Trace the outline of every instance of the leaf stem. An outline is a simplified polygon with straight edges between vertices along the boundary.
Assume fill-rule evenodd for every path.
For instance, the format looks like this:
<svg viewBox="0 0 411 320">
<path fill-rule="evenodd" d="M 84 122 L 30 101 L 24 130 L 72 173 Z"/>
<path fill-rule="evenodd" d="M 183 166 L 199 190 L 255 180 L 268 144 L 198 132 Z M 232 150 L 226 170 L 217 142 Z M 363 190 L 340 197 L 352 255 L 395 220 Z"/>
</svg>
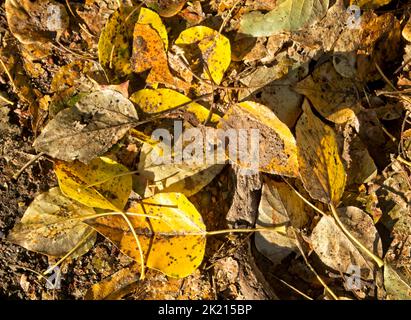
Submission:
<svg viewBox="0 0 411 320">
<path fill-rule="evenodd" d="M 368 249 L 355 238 L 348 230 L 341 221 L 339 217 L 333 204 L 331 202 L 330 206 L 332 214 L 338 225 L 347 237 L 363 250 L 366 254 L 374 260 L 380 268 L 384 265 L 384 261 L 375 255 Z"/>
<path fill-rule="evenodd" d="M 206 235 L 210 236 L 211 235 L 216 235 L 230 233 L 240 233 L 259 232 L 270 231 L 274 232 L 285 233 L 286 229 L 287 228 L 283 225 L 281 226 L 268 227 L 248 228 L 228 229 L 219 230 L 211 231 L 206 231 Z"/>
</svg>

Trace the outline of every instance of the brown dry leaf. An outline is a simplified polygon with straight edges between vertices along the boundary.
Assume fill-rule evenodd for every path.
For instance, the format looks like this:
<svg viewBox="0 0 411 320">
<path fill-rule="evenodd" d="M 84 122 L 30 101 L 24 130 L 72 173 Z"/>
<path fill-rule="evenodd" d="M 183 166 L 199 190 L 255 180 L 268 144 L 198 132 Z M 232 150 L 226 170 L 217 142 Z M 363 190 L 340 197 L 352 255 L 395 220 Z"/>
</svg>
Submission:
<svg viewBox="0 0 411 320">
<path fill-rule="evenodd" d="M 143 24 L 137 23 L 135 26 L 133 36 L 133 51 L 131 61 L 134 72 L 140 73 L 150 69 L 146 82 L 153 85 L 160 83 L 172 86 L 172 87 L 187 90 L 189 85 L 183 81 L 175 77 L 171 72 L 168 65 L 168 61 L 166 51 L 162 40 L 158 32 L 148 24 Z"/>
<path fill-rule="evenodd" d="M 248 157 L 254 150 L 258 152 L 258 170 L 268 173 L 294 177 L 298 176 L 297 149 L 295 139 L 290 130 L 283 122 L 281 122 L 273 112 L 265 106 L 251 101 L 246 101 L 235 105 L 224 115 L 217 127 L 225 130 L 234 129 L 239 129 L 248 130 L 249 135 L 251 135 L 251 130 L 257 130 L 259 139 L 258 149 L 251 141 L 251 137 L 247 137 L 247 141 L 239 141 L 236 154 L 229 153 L 228 157 L 235 157 L 230 159 L 242 167 L 247 168 L 257 163 L 250 163 L 251 158 L 243 162 L 242 157 L 247 157 L 246 152 L 249 152 Z M 229 143 L 235 144 L 233 141 Z"/>
<path fill-rule="evenodd" d="M 38 1 L 23 0 L 19 1 L 15 0 L 6 0 L 5 5 L 6 13 L 9 27 L 14 36 L 23 44 L 27 45 L 34 44 L 43 44 L 48 42 L 56 37 L 58 37 L 68 28 L 69 22 L 69 17 L 64 6 L 64 5 L 52 0 L 36 0 Z"/>
<path fill-rule="evenodd" d="M 392 0 L 350 0 L 350 5 L 356 5 L 364 9 L 375 9 L 382 6 L 389 4 Z"/>
<path fill-rule="evenodd" d="M 256 226 L 261 227 L 265 227 L 276 226 L 285 224 L 287 227 L 287 231 L 286 235 L 271 231 L 255 233 L 255 244 L 257 249 L 274 263 L 274 265 L 279 264 L 283 258 L 287 256 L 292 252 L 298 252 L 298 248 L 295 241 L 294 233 L 288 227 L 299 229 L 306 225 L 309 220 L 309 216 L 312 211 L 294 191 L 284 182 L 276 182 L 271 180 L 264 183 L 262 190 L 262 195 L 258 211 L 258 216 Z"/>
<path fill-rule="evenodd" d="M 386 290 L 387 294 L 387 300 L 411 300 L 411 283 L 410 283 L 388 263 L 385 263 L 384 268 L 384 286 Z"/>
<path fill-rule="evenodd" d="M 291 87 L 303 78 L 308 74 L 308 64 L 303 64 L 299 66 L 294 60 L 289 59 L 287 55 L 281 55 L 277 57 L 279 63 L 271 67 L 262 66 L 257 68 L 247 76 L 241 79 L 242 83 L 247 86 L 254 87 L 251 89 L 239 91 L 239 100 L 249 100 L 257 102 L 267 106 L 276 114 L 276 116 L 290 128 L 294 126 L 301 112 L 302 95 L 297 93 Z"/>
<path fill-rule="evenodd" d="M 407 41 L 411 42 L 411 16 L 408 21 L 404 27 L 402 31 L 402 35 Z"/>
<path fill-rule="evenodd" d="M 332 217 L 324 215 L 313 230 L 310 238 L 314 250 L 324 264 L 336 271 L 348 274 L 350 265 L 358 266 L 361 270 L 361 278 L 365 280 L 372 280 L 376 277 L 374 273 L 377 269 L 374 262 L 367 255 L 363 255 L 361 251 L 357 248 L 341 230 Z M 341 221 L 345 226 L 365 247 L 378 256 L 382 256 L 382 247 L 381 240 L 371 218 L 361 210 L 355 207 L 346 207 L 344 208 L 336 209 Z"/>
<path fill-rule="evenodd" d="M 91 286 L 86 293 L 84 297 L 85 300 L 116 300 L 121 299 L 125 295 L 135 290 L 137 286 L 142 284 L 138 283 L 139 278 L 138 269 L 134 266 L 121 269 L 107 278 Z"/>
<path fill-rule="evenodd" d="M 298 156 L 298 161 L 300 169 L 300 174 L 305 188 L 313 199 L 316 199 L 328 204 L 332 203 L 337 206 L 345 189 L 346 177 L 345 170 L 340 158 L 336 137 L 332 128 L 326 125 L 314 115 L 308 101 L 305 100 L 303 106 L 303 113 L 297 124 L 296 129 Z"/>
<path fill-rule="evenodd" d="M 142 248 L 146 266 L 158 270 L 171 277 L 176 278 L 186 277 L 195 271 L 201 263 L 204 255 L 206 240 L 206 229 L 200 214 L 184 195 L 177 193 L 161 193 L 137 203 L 128 210 L 128 217 L 137 235 Z M 123 217 L 115 216 L 106 216 L 86 222 L 110 240 L 125 254 L 141 263 L 140 253 L 134 237 Z"/>
<path fill-rule="evenodd" d="M 95 214 L 94 210 L 64 196 L 58 187 L 50 190 L 37 196 L 27 209 L 19 223 L 17 223 L 7 237 L 8 241 L 15 243 L 29 250 L 52 256 L 63 256 L 75 247 L 92 229 L 80 220 L 87 216 Z M 96 239 L 95 231 L 77 250 L 72 253 L 71 257 L 78 257 L 85 253 L 93 246 Z"/>
<path fill-rule="evenodd" d="M 337 73 L 332 63 L 330 62 L 326 62 L 317 67 L 312 74 L 296 84 L 294 88 L 297 92 L 306 96 L 310 101 L 316 110 L 325 118 L 336 123 L 344 123 L 350 120 L 355 112 L 359 107 L 357 103 L 357 92 L 358 90 L 352 80 L 344 77 Z"/>
<path fill-rule="evenodd" d="M 128 130 L 134 126 L 138 119 L 134 105 L 119 92 L 111 90 L 100 90 L 92 93 L 80 98 L 73 107 L 60 111 L 47 125 L 35 141 L 33 145 L 38 152 L 44 152 L 55 158 L 67 161 L 79 160 L 86 163 L 107 151 L 108 149 L 126 134 Z M 64 144 L 64 148 L 60 147 Z"/>
</svg>

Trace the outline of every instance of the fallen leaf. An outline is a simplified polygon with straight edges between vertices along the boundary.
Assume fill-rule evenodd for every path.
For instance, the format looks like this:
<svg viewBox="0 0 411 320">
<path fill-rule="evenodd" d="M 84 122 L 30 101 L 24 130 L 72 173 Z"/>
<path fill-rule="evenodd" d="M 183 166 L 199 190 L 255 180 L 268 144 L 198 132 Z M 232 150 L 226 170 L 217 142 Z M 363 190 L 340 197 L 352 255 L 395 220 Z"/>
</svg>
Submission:
<svg viewBox="0 0 411 320">
<path fill-rule="evenodd" d="M 133 30 L 138 18 L 138 7 L 124 7 L 122 6 L 113 13 L 110 17 L 102 31 L 99 39 L 98 50 L 99 62 L 111 76 L 115 80 L 131 74 L 133 70 L 130 61 L 132 53 Z"/>
<path fill-rule="evenodd" d="M 140 159 L 138 167 L 138 174 L 136 177 L 135 190 L 140 194 L 147 197 L 159 192 L 176 192 L 181 193 L 188 197 L 193 195 L 198 192 L 211 182 L 221 171 L 226 164 L 210 164 L 206 162 L 202 164 L 174 163 L 172 162 L 159 165 L 155 163 L 155 156 L 152 154 L 161 154 L 165 157 L 173 151 L 168 149 L 166 145 L 161 144 L 154 146 L 148 144 L 144 144 L 140 153 Z"/>
<path fill-rule="evenodd" d="M 138 286 L 139 275 L 135 267 L 127 267 L 121 269 L 109 277 L 99 282 L 92 285 L 87 291 L 84 297 L 85 300 L 116 300 L 120 299 L 125 295 L 134 289 Z"/>
<path fill-rule="evenodd" d="M 336 206 L 339 202 L 345 188 L 346 178 L 345 170 L 340 158 L 335 133 L 332 128 L 326 125 L 314 115 L 307 100 L 303 102 L 303 113 L 297 124 L 296 129 L 298 156 L 298 162 L 300 169 L 300 174 L 305 188 L 309 193 L 312 198 L 316 199 L 328 204 L 332 203 Z"/>
<path fill-rule="evenodd" d="M 297 149 L 295 139 L 290 130 L 285 124 L 281 122 L 273 112 L 265 106 L 251 101 L 246 101 L 235 105 L 225 114 L 217 128 L 223 129 L 227 131 L 231 128 L 248 130 L 249 136 L 252 129 L 258 130 L 259 143 L 256 147 L 251 140 L 251 136 L 246 140 L 243 146 L 239 140 L 237 147 L 237 156 L 231 160 L 246 168 L 252 165 L 257 165 L 259 170 L 268 173 L 294 177 L 298 175 Z M 250 156 L 255 148 L 258 148 L 258 163 L 246 163 L 240 159 L 243 153 L 249 152 Z M 229 157 L 234 156 L 229 154 Z"/>
<path fill-rule="evenodd" d="M 387 300 L 411 300 L 411 285 L 404 280 L 402 277 L 388 262 L 384 266 L 384 286 L 386 290 L 387 294 Z"/>
<path fill-rule="evenodd" d="M 170 17 L 178 13 L 183 7 L 187 1 L 185 0 L 144 0 L 147 6 L 158 12 L 160 16 L 166 17 Z"/>
<path fill-rule="evenodd" d="M 317 67 L 312 74 L 296 84 L 294 88 L 297 92 L 306 96 L 310 101 L 316 110 L 325 118 L 336 123 L 344 123 L 351 119 L 359 108 L 357 95 L 358 90 L 352 80 L 344 77 L 337 73 L 332 63 L 330 62 L 326 62 Z"/>
<path fill-rule="evenodd" d="M 53 157 L 59 159 L 66 161 L 71 161 L 77 159 L 83 162 L 87 163 L 97 156 L 101 155 L 126 134 L 129 129 L 133 127 L 138 119 L 136 111 L 132 103 L 121 94 L 112 90 L 97 91 L 80 98 L 73 107 L 60 111 L 47 125 L 35 141 L 33 145 L 38 152 L 44 152 Z M 64 144 L 64 148 L 60 147 Z"/>
<path fill-rule="evenodd" d="M 58 187 L 50 190 L 37 196 L 29 206 L 23 216 L 20 222 L 16 224 L 8 235 L 7 240 L 19 245 L 29 250 L 52 256 L 60 257 L 64 255 L 74 248 L 92 229 L 84 223 L 79 220 L 84 217 L 95 214 L 94 210 L 64 196 Z M 93 246 L 96 239 L 95 231 L 78 249 L 74 251 L 70 257 L 74 258 L 83 255 Z"/>
<path fill-rule="evenodd" d="M 382 6 L 389 4 L 392 0 L 350 0 L 350 5 L 356 5 L 364 9 L 375 9 Z"/>
<path fill-rule="evenodd" d="M 194 46 L 200 50 L 203 69 L 203 79 L 209 79 L 208 74 L 204 68 L 208 68 L 210 74 L 213 80 L 216 84 L 220 84 L 223 78 L 224 74 L 231 62 L 231 49 L 229 40 L 225 36 L 214 30 L 205 26 L 196 26 L 187 29 L 180 33 L 180 34 L 175 42 L 176 45 L 186 49 L 190 46 Z M 203 66 L 205 62 L 206 66 Z"/>
<path fill-rule="evenodd" d="M 59 184 L 61 191 L 67 196 L 87 206 L 92 207 L 117 211 L 122 210 L 128 201 L 132 187 L 132 178 L 126 167 L 106 157 L 101 157 L 93 160 L 87 165 L 77 161 L 70 163 L 57 161 L 54 168 Z"/>
<path fill-rule="evenodd" d="M 264 255 L 272 261 L 274 265 L 278 264 L 287 256 L 292 252 L 298 252 L 298 248 L 296 244 L 294 233 L 288 227 L 292 227 L 298 229 L 302 228 L 309 220 L 310 210 L 300 197 L 285 183 L 268 180 L 263 186 L 261 199 L 258 211 L 258 217 L 256 222 L 256 226 L 261 227 L 269 227 L 283 225 L 285 224 L 287 228 L 287 234 L 282 234 L 270 231 L 256 233 L 255 238 L 255 244 L 257 249 Z"/>
<path fill-rule="evenodd" d="M 406 41 L 411 42 L 411 16 L 408 21 L 402 31 L 402 35 Z"/>
<path fill-rule="evenodd" d="M 184 95 L 176 91 L 169 89 L 162 88 L 157 90 L 149 89 L 143 89 L 136 92 L 130 97 L 131 101 L 137 104 L 138 110 L 142 112 L 146 115 L 152 115 L 187 103 L 191 100 Z M 185 107 L 185 111 L 194 115 L 199 123 L 204 123 L 208 117 L 209 113 L 209 110 L 196 102 L 192 102 Z M 210 120 L 211 123 L 217 123 L 220 118 L 217 114 L 213 113 L 212 117 Z"/>
<path fill-rule="evenodd" d="M 13 0 L 6 0 L 5 3 L 6 14 L 9 28 L 12 33 L 22 44 L 29 45 L 35 43 L 43 44 L 48 42 L 61 34 L 65 30 L 68 28 L 69 22 L 69 18 L 64 5 L 52 0 L 40 0 L 36 1 L 24 0 L 19 1 Z"/>
<path fill-rule="evenodd" d="M 149 70 L 150 71 L 146 79 L 147 84 L 155 85 L 161 83 L 182 89 L 188 89 L 188 84 L 174 76 L 171 72 L 169 68 L 166 50 L 162 41 L 160 34 L 153 28 L 150 25 L 137 23 L 135 26 L 133 36 L 133 51 L 131 61 L 134 72 L 139 73 Z"/>
<path fill-rule="evenodd" d="M 168 36 L 166 28 L 158 14 L 153 11 L 143 7 L 140 11 L 137 23 L 140 24 L 148 25 L 156 31 L 159 35 L 164 45 L 164 50 L 167 51 L 168 49 Z"/>
<path fill-rule="evenodd" d="M 128 210 L 128 217 L 137 235 L 142 248 L 146 266 L 158 270 L 171 277 L 176 278 L 186 277 L 195 271 L 201 263 L 204 255 L 206 240 L 205 226 L 200 214 L 184 195 L 177 193 L 160 193 L 150 198 L 144 199 L 141 203 L 137 203 Z M 137 246 L 136 241 L 123 217 L 113 216 L 105 216 L 86 222 L 113 242 L 122 252 L 140 263 L 140 253 Z M 142 216 L 132 215 L 132 213 L 149 216 Z"/>
<path fill-rule="evenodd" d="M 329 4 L 329 0 L 281 0 L 277 2 L 277 6 L 271 11 L 265 14 L 257 11 L 245 14 L 241 19 L 239 32 L 257 37 L 268 36 L 285 31 L 294 31 L 310 25 L 319 20 L 326 14 Z"/>
<path fill-rule="evenodd" d="M 349 267 L 352 265 L 359 267 L 361 271 L 361 278 L 365 280 L 373 280 L 376 267 L 373 261 L 367 255 L 363 255 L 361 251 L 352 243 L 339 227 L 331 216 L 323 215 L 315 227 L 310 237 L 314 251 L 325 265 L 337 271 L 344 273 L 349 273 Z M 381 240 L 371 218 L 361 210 L 355 207 L 345 207 L 337 210 L 340 220 L 345 226 L 356 238 L 360 240 L 365 247 L 376 255 L 382 256 L 382 247 Z"/>
</svg>

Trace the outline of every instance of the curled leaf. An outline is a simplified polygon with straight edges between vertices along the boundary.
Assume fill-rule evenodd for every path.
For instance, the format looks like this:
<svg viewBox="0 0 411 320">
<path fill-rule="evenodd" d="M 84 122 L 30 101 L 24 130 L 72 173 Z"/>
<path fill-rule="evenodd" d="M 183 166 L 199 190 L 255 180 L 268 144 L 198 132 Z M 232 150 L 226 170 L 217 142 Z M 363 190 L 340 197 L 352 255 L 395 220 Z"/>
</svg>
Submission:
<svg viewBox="0 0 411 320">
<path fill-rule="evenodd" d="M 92 229 L 84 223 L 79 220 L 85 216 L 94 215 L 94 210 L 64 196 L 58 187 L 50 190 L 37 196 L 29 206 L 23 216 L 20 222 L 16 224 L 6 239 L 12 242 L 22 246 L 27 249 L 33 251 L 52 256 L 63 256 L 75 247 Z M 93 246 L 96 239 L 96 233 L 94 233 L 77 249 L 72 253 L 71 257 L 78 257 L 85 253 Z"/>
</svg>

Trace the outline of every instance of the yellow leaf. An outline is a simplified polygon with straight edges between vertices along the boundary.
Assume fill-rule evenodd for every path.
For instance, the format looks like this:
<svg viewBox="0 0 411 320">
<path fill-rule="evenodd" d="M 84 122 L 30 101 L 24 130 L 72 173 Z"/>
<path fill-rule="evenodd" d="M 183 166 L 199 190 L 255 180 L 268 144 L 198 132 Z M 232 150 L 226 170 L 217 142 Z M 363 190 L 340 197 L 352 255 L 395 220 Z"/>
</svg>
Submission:
<svg viewBox="0 0 411 320">
<path fill-rule="evenodd" d="M 224 74 L 231 62 L 231 49 L 229 40 L 224 36 L 212 29 L 204 26 L 196 26 L 184 30 L 179 36 L 175 43 L 176 44 L 182 46 L 193 45 L 197 45 L 201 52 L 202 58 L 205 62 L 215 83 L 220 84 L 223 78 Z M 204 69 L 203 76 L 204 78 L 209 79 L 206 71 Z"/>
<path fill-rule="evenodd" d="M 350 5 L 356 5 L 362 8 L 367 9 L 375 9 L 382 6 L 387 4 L 391 2 L 393 0 L 350 0 Z"/>
<path fill-rule="evenodd" d="M 296 141 L 289 128 L 282 122 L 277 117 L 270 109 L 263 105 L 250 101 L 246 101 L 233 106 L 224 116 L 217 127 L 227 130 L 231 128 L 237 129 L 245 129 L 249 130 L 254 129 L 258 130 L 259 134 L 259 149 L 258 170 L 273 174 L 277 174 L 294 177 L 298 176 L 298 166 Z M 237 162 L 240 166 L 249 167 L 248 165 L 240 162 L 236 159 L 233 159 L 229 153 L 230 160 Z M 243 146 L 239 144 L 239 151 L 253 147 L 248 145 Z"/>
<path fill-rule="evenodd" d="M 38 195 L 29 206 L 23 216 L 20 222 L 16 224 L 8 235 L 7 240 L 23 247 L 29 250 L 52 256 L 62 256 L 74 249 L 77 244 L 82 241 L 87 234 L 90 234 L 83 244 L 78 247 L 71 255 L 72 259 L 86 253 L 93 246 L 96 239 L 96 233 L 86 224 L 81 221 L 82 217 L 95 214 L 94 210 L 68 198 L 63 195 L 58 186 Z"/>
<path fill-rule="evenodd" d="M 159 33 L 150 25 L 137 23 L 135 26 L 133 36 L 133 48 L 131 61 L 133 70 L 134 72 L 139 73 L 150 70 L 145 82 L 155 86 L 159 83 L 169 85 L 184 90 L 188 90 L 189 85 L 172 74 L 169 67 L 167 55 Z"/>
<path fill-rule="evenodd" d="M 137 23 L 141 24 L 148 25 L 158 32 L 157 33 L 161 36 L 160 37 L 164 44 L 164 48 L 167 52 L 168 46 L 168 36 L 166 28 L 163 23 L 160 17 L 157 13 L 153 11 L 143 7 L 140 11 L 139 17 Z"/>
<path fill-rule="evenodd" d="M 300 174 L 305 188 L 309 193 L 311 197 L 325 203 L 337 205 L 344 191 L 346 180 L 346 175 L 345 170 L 340 158 L 335 134 L 332 128 L 326 125 L 314 115 L 307 100 L 304 100 L 303 107 L 304 112 L 298 122 L 296 128 L 298 155 L 298 159 L 300 170 Z"/>
<path fill-rule="evenodd" d="M 167 110 L 181 105 L 190 101 L 190 99 L 184 95 L 176 91 L 169 89 L 158 89 L 154 90 L 150 89 L 143 89 L 136 92 L 129 98 L 132 102 L 136 103 L 141 111 L 147 114 L 153 114 Z M 185 107 L 186 111 L 194 114 L 199 122 L 202 123 L 208 118 L 209 110 L 196 102 L 192 102 Z M 211 123 L 215 123 L 219 121 L 220 117 L 214 113 L 211 119 Z"/>
<path fill-rule="evenodd" d="M 98 54 L 100 63 L 108 72 L 111 75 L 117 79 L 129 75 L 133 71 L 131 67 L 130 61 L 132 50 L 133 29 L 138 17 L 138 10 L 134 7 L 121 7 L 111 15 L 101 33 L 98 45 Z"/>
<path fill-rule="evenodd" d="M 55 165 L 55 170 L 61 190 L 65 195 L 87 206 L 116 211 L 122 210 L 127 203 L 132 187 L 132 179 L 131 175 L 127 174 L 127 168 L 106 157 L 101 157 L 93 160 L 87 165 L 77 161 L 70 163 L 61 161 L 57 161 Z"/>
<path fill-rule="evenodd" d="M 144 254 L 146 266 L 158 270 L 171 277 L 180 278 L 187 276 L 194 272 L 201 263 L 204 255 L 206 240 L 205 226 L 201 216 L 194 206 L 184 195 L 177 193 L 160 193 L 150 198 L 144 199 L 142 203 L 137 203 L 128 210 L 127 215 L 138 237 Z M 140 255 L 135 239 L 124 218 L 117 216 L 105 216 L 87 222 L 100 233 L 112 241 L 121 251 L 140 263 Z"/>
</svg>

